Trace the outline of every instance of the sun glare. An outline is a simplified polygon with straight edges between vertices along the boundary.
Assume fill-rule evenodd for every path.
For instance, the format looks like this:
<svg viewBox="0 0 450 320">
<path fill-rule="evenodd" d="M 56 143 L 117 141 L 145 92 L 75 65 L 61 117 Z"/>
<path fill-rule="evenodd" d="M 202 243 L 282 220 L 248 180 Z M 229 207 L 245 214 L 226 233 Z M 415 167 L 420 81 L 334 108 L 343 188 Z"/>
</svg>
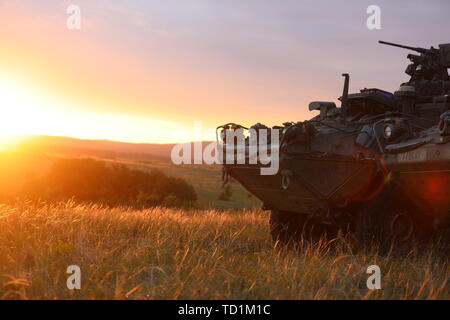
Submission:
<svg viewBox="0 0 450 320">
<path fill-rule="evenodd" d="M 7 81 L 0 77 L 0 102 L 2 107 L 0 131 L 0 148 L 5 149 L 13 147 L 15 143 L 15 136 L 21 134 L 32 134 L 33 130 L 34 124 L 42 120 L 39 116 L 40 101 L 32 94 L 31 90 L 27 90 L 25 86 L 21 86 L 13 81 Z"/>
<path fill-rule="evenodd" d="M 16 146 L 19 140 L 15 138 L 20 135 L 42 135 L 65 136 L 84 139 L 102 139 L 129 142 L 152 143 L 163 143 L 186 142 L 196 138 L 193 125 L 180 126 L 177 122 L 155 119 L 128 114 L 119 114 L 97 113 L 87 111 L 74 101 L 61 97 L 57 98 L 48 96 L 31 84 L 13 78 L 0 75 L 0 101 L 2 108 L 0 131 L 0 150 L 10 149 Z M 208 133 L 207 138 L 212 138 L 213 134 Z"/>
<path fill-rule="evenodd" d="M 3 151 L 12 148 L 14 145 L 14 137 L 18 132 L 14 129 L 20 117 L 20 115 L 25 116 L 28 105 L 25 100 L 25 95 L 12 84 L 0 79 L 0 100 L 2 112 L 1 112 L 0 139 L 0 150 Z"/>
</svg>

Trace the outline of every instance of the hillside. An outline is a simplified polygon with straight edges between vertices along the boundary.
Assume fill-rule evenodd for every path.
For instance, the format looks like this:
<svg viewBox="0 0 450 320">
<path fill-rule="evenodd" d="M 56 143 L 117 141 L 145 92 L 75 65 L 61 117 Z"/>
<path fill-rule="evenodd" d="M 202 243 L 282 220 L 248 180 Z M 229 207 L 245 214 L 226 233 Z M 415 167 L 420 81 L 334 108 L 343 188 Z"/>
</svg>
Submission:
<svg viewBox="0 0 450 320">
<path fill-rule="evenodd" d="M 18 136 L 18 143 L 21 148 L 29 150 L 39 150 L 51 153 L 78 156 L 82 155 L 87 156 L 119 157 L 123 157 L 135 159 L 142 159 L 149 158 L 155 160 L 166 161 L 170 161 L 170 154 L 173 144 L 157 144 L 135 143 L 120 142 L 105 140 L 90 140 L 53 136 L 37 136 Z"/>
<path fill-rule="evenodd" d="M 131 168 L 146 171 L 157 169 L 170 176 L 182 178 L 193 185 L 198 195 L 198 206 L 209 208 L 256 208 L 261 206 L 261 202 L 249 193 L 237 182 L 231 181 L 231 197 L 228 201 L 218 200 L 219 196 L 223 192 L 220 179 L 220 167 L 216 165 L 173 165 L 170 159 L 170 154 L 173 144 L 139 144 L 109 141 L 85 140 L 63 137 L 39 136 L 22 136 L 18 138 L 17 150 L 8 152 L 0 152 L 0 175 L 2 179 L 0 183 L 0 198 L 4 195 L 12 195 L 18 191 L 28 179 L 42 176 L 48 168 L 59 159 L 70 158 L 91 158 L 111 163 L 124 164 Z"/>
</svg>

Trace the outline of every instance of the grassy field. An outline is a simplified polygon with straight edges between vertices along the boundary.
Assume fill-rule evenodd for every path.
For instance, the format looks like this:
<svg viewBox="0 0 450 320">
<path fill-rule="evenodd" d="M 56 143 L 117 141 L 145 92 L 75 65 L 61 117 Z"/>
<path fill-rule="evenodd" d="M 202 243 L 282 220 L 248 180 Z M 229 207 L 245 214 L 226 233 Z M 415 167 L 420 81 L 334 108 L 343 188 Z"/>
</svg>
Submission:
<svg viewBox="0 0 450 320">
<path fill-rule="evenodd" d="M 50 205 L 24 203 L 0 206 L 0 299 L 7 299 L 181 299 L 433 299 L 450 299 L 448 281 L 450 274 L 447 260 L 434 248 L 400 258 L 354 251 L 344 239 L 337 239 L 332 247 L 323 243 L 316 246 L 306 245 L 298 251 L 283 249 L 273 245 L 269 237 L 268 213 L 257 210 L 181 210 L 158 208 L 140 211 L 124 208 L 107 209 L 94 205 L 80 205 L 68 202 Z M 374 264 L 379 265 L 382 273 L 382 290 L 368 290 L 366 268 Z M 75 264 L 81 268 L 81 290 L 68 290 L 66 268 Z"/>
</svg>

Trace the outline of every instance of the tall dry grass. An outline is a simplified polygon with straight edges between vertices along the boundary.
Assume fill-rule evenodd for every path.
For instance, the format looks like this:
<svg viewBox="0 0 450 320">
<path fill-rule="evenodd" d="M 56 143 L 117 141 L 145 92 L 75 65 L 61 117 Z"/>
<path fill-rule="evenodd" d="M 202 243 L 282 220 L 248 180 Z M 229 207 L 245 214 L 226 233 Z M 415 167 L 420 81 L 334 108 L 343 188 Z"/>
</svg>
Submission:
<svg viewBox="0 0 450 320">
<path fill-rule="evenodd" d="M 445 255 L 433 248 L 411 254 L 405 257 L 380 256 L 375 253 L 354 252 L 343 239 L 337 239 L 332 247 L 323 243 L 317 246 L 306 245 L 297 251 L 274 247 L 269 236 L 268 213 L 256 210 L 249 211 L 179 210 L 160 208 L 138 211 L 127 208 L 104 208 L 94 205 L 80 205 L 69 202 L 56 204 L 39 204 L 24 203 L 0 206 L 0 299 L 227 299 L 446 299 L 450 297 L 448 283 L 450 273 Z M 66 286 L 66 267 L 73 264 L 80 266 L 82 274 L 82 290 L 68 290 Z M 370 291 L 366 286 L 366 268 L 373 264 L 379 265 L 382 272 L 382 289 Z"/>
</svg>

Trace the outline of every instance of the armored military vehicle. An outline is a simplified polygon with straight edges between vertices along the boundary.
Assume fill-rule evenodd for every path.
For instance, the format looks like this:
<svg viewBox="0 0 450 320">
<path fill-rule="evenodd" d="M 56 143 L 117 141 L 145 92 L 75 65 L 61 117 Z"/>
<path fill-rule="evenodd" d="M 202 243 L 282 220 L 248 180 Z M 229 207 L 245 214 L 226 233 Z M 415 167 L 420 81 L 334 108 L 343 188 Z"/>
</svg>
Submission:
<svg viewBox="0 0 450 320">
<path fill-rule="evenodd" d="M 318 113 L 308 121 L 287 122 L 282 125 L 269 128 L 259 123 L 249 128 L 233 123 L 217 127 L 218 145 L 223 162 L 222 175 L 225 182 L 231 177 L 236 180 L 264 203 L 264 209 L 271 210 L 270 227 L 273 239 L 286 244 L 302 239 L 313 241 L 335 237 L 339 230 L 350 231 L 363 243 L 376 242 L 384 246 L 393 244 L 397 247 L 426 241 L 438 231 L 450 227 L 450 81 L 448 73 L 450 65 L 450 44 L 442 44 L 437 48 L 428 49 L 401 45 L 380 41 L 381 43 L 418 52 L 407 56 L 411 62 L 405 72 L 412 78 L 393 93 L 375 88 L 365 88 L 356 93 L 348 93 L 350 75 L 346 74 L 339 108 L 334 102 L 317 101 L 309 103 L 309 110 Z M 279 168 L 275 175 L 262 175 L 260 169 L 268 166 L 258 159 L 261 151 L 252 149 L 252 142 L 257 141 L 258 148 L 267 144 L 268 153 L 279 153 Z M 238 159 L 238 154 L 242 155 L 241 161 L 228 161 Z M 279 131 L 278 137 L 272 133 Z"/>
</svg>

